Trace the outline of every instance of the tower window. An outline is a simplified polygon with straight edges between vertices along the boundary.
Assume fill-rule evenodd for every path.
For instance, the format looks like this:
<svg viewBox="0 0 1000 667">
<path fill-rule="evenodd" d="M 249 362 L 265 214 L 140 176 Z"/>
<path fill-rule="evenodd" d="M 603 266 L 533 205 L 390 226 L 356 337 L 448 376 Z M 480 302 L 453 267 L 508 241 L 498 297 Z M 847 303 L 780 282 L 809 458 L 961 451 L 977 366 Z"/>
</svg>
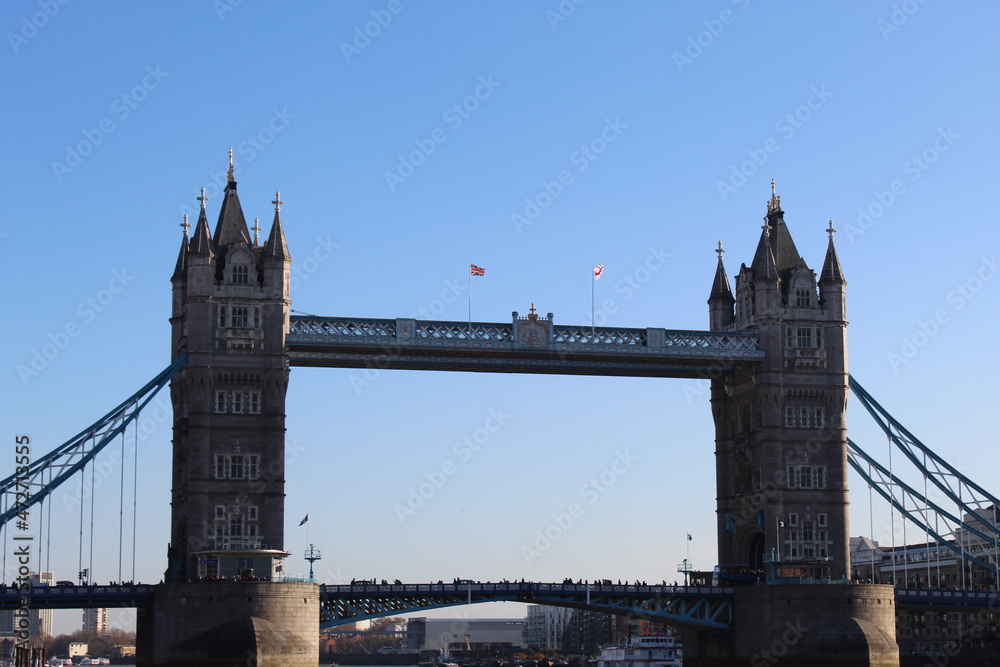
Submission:
<svg viewBox="0 0 1000 667">
<path fill-rule="evenodd" d="M 236 513 L 230 515 L 229 533 L 230 537 L 243 537 L 244 529 L 243 515 Z"/>
<path fill-rule="evenodd" d="M 215 520 L 219 521 L 225 519 L 225 509 L 226 509 L 224 505 L 216 505 L 215 508 Z"/>
<path fill-rule="evenodd" d="M 258 391 L 251 391 L 249 394 L 249 401 L 248 410 L 250 414 L 261 414 L 261 393 Z"/>
<path fill-rule="evenodd" d="M 244 400 L 243 392 L 239 391 L 234 391 L 232 398 L 232 412 L 237 413 L 243 413 L 243 398 Z"/>
<path fill-rule="evenodd" d="M 248 267 L 245 265 L 234 265 L 232 268 L 232 284 L 248 284 Z"/>
<path fill-rule="evenodd" d="M 229 479 L 243 479 L 245 476 L 245 463 L 244 456 L 239 454 L 234 454 L 229 456 Z"/>
<path fill-rule="evenodd" d="M 247 468 L 247 479 L 256 480 L 259 475 L 259 455 L 255 454 L 250 454 L 246 456 Z"/>
<path fill-rule="evenodd" d="M 215 454 L 215 479 L 224 479 L 226 476 L 226 458 L 224 454 Z M 218 510 L 217 512 L 217 519 L 218 517 Z"/>
<path fill-rule="evenodd" d="M 219 390 L 215 392 L 215 413 L 225 413 L 226 409 L 226 395 L 225 391 Z"/>
<path fill-rule="evenodd" d="M 262 324 L 261 317 L 261 307 L 254 307 L 253 320 L 254 318 L 253 324 L 254 329 L 260 329 Z"/>
<path fill-rule="evenodd" d="M 231 327 L 238 328 L 248 328 L 248 307 L 238 307 L 234 306 L 232 309 Z"/>
<path fill-rule="evenodd" d="M 810 306 L 811 301 L 810 299 L 809 290 L 805 289 L 796 289 L 795 296 L 795 306 L 801 308 Z"/>
<path fill-rule="evenodd" d="M 813 328 L 801 327 L 797 329 L 797 338 L 796 343 L 799 348 L 813 348 Z"/>
<path fill-rule="evenodd" d="M 258 506 L 249 506 L 248 508 L 247 517 L 249 521 L 258 521 Z"/>
<path fill-rule="evenodd" d="M 226 306 L 219 306 L 218 313 L 218 327 L 226 327 Z"/>
</svg>

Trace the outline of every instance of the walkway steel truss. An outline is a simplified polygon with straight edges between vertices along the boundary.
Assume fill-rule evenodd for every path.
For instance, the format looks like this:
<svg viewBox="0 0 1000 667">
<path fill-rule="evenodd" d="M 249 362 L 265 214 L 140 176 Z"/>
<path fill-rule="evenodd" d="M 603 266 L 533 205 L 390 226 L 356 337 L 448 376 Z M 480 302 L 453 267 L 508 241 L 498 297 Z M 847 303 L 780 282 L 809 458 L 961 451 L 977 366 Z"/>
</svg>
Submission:
<svg viewBox="0 0 1000 667">
<path fill-rule="evenodd" d="M 418 612 L 432 609 L 485 602 L 509 601 L 565 607 L 652 619 L 682 627 L 728 629 L 732 620 L 733 588 L 628 585 L 568 584 L 517 582 L 511 583 L 401 584 L 321 585 L 320 601 L 323 609 L 321 627 L 326 628 L 386 616 Z"/>
<path fill-rule="evenodd" d="M 931 450 L 894 418 L 851 376 L 848 381 L 855 395 L 881 428 L 889 440 L 921 474 L 926 486 L 929 482 L 956 506 L 954 513 L 930 499 L 927 489 L 922 492 L 907 484 L 891 470 L 878 462 L 853 441 L 848 439 L 848 462 L 875 491 L 911 522 L 942 546 L 959 555 L 965 560 L 997 575 L 999 582 L 1000 531 L 997 520 L 998 499 Z M 993 555 L 974 556 L 966 543 L 971 547 L 972 535 L 993 547 Z"/>
<path fill-rule="evenodd" d="M 0 528 L 32 506 L 39 503 L 59 486 L 90 463 L 103 448 L 126 430 L 129 424 L 136 419 L 141 411 L 170 380 L 185 363 L 188 357 L 185 352 L 143 387 L 89 427 L 47 454 L 17 469 L 14 474 L 0 481 L 0 497 L 4 498 L 0 517 Z"/>
<path fill-rule="evenodd" d="M 290 365 L 331 367 L 521 373 L 694 378 L 729 373 L 735 366 L 757 364 L 765 357 L 756 334 L 628 328 L 555 326 L 549 320 L 517 318 L 511 323 L 445 322 L 404 319 L 361 319 L 292 315 L 286 341 Z"/>
</svg>

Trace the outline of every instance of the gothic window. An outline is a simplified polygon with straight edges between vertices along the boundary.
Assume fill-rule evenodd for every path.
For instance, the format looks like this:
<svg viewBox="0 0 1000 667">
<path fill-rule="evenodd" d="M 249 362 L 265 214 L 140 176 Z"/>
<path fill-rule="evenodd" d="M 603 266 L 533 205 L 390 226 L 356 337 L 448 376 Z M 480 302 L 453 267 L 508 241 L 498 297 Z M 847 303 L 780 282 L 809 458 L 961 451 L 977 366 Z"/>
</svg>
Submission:
<svg viewBox="0 0 1000 667">
<path fill-rule="evenodd" d="M 229 479 L 245 479 L 245 457 L 240 454 L 229 455 Z"/>
<path fill-rule="evenodd" d="M 243 413 L 243 398 L 244 400 L 243 392 L 239 391 L 234 391 L 232 398 L 232 412 L 237 413 Z"/>
<path fill-rule="evenodd" d="M 234 306 L 232 309 L 231 326 L 235 328 L 248 328 L 248 308 L 246 307 Z"/>
<path fill-rule="evenodd" d="M 795 290 L 795 306 L 801 308 L 810 306 L 810 295 L 808 289 L 799 288 Z"/>
<path fill-rule="evenodd" d="M 223 454 L 215 454 L 215 479 L 226 479 L 226 456 Z"/>
<path fill-rule="evenodd" d="M 258 506 L 248 506 L 247 517 L 248 521 L 258 521 Z"/>
<path fill-rule="evenodd" d="M 796 342 L 796 346 L 800 348 L 813 348 L 813 329 L 806 327 L 797 327 Z"/>
<path fill-rule="evenodd" d="M 785 411 L 785 421 L 784 423 L 785 427 L 794 427 L 798 426 L 797 417 L 797 411 L 794 406 L 786 406 Z"/>
<path fill-rule="evenodd" d="M 789 526 L 796 527 L 798 526 L 798 513 L 789 513 L 788 517 L 790 518 L 788 522 Z"/>
<path fill-rule="evenodd" d="M 255 454 L 249 454 L 246 456 L 247 472 L 247 479 L 256 480 L 259 475 L 259 455 Z"/>
<path fill-rule="evenodd" d="M 232 284 L 248 284 L 248 267 L 245 265 L 234 265 L 232 268 Z"/>
<path fill-rule="evenodd" d="M 243 537 L 244 533 L 244 523 L 243 516 L 237 512 L 230 515 L 229 530 L 229 537 Z"/>
<path fill-rule="evenodd" d="M 225 506 L 221 505 L 215 505 L 215 521 L 225 520 Z"/>
<path fill-rule="evenodd" d="M 818 489 L 827 488 L 826 466 L 802 465 L 789 465 L 787 468 L 787 488 L 796 489 L 794 488 L 807 489 L 817 488 Z"/>
<path fill-rule="evenodd" d="M 226 413 L 226 392 L 221 390 L 215 391 L 215 413 Z"/>
<path fill-rule="evenodd" d="M 827 527 L 827 514 L 823 513 L 817 514 L 817 525 L 820 527 Z M 826 538 L 821 538 L 824 539 Z"/>
<path fill-rule="evenodd" d="M 810 542 L 814 541 L 814 529 L 812 520 L 803 520 L 802 525 L 802 540 L 805 542 Z"/>
<path fill-rule="evenodd" d="M 218 327 L 226 327 L 226 306 L 219 306 L 218 313 Z"/>
<path fill-rule="evenodd" d="M 254 307 L 253 311 L 253 327 L 256 329 L 260 329 L 262 324 L 261 315 L 261 307 Z"/>
<path fill-rule="evenodd" d="M 253 414 L 261 414 L 261 393 L 258 391 L 251 391 L 249 395 L 248 413 Z"/>
</svg>

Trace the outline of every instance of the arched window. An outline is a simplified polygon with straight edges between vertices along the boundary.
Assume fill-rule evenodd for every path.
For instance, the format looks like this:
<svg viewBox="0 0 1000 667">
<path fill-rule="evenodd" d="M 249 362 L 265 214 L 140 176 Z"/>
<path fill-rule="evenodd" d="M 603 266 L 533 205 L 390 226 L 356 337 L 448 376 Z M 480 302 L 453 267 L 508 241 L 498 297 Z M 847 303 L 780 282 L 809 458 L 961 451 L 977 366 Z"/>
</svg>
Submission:
<svg viewBox="0 0 1000 667">
<path fill-rule="evenodd" d="M 247 265 L 237 264 L 232 266 L 232 284 L 248 284 L 248 278 L 249 274 Z"/>
</svg>

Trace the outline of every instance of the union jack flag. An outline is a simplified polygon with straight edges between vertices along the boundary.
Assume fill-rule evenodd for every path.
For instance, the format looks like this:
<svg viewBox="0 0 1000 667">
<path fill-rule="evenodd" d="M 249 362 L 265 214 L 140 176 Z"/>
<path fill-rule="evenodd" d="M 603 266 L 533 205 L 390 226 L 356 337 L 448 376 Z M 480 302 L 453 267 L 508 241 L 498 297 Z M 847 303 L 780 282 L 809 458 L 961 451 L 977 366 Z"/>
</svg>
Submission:
<svg viewBox="0 0 1000 667">
<path fill-rule="evenodd" d="M 600 279 L 604 271 L 604 264 L 598 264 L 594 269 L 594 277 L 595 281 Z"/>
<path fill-rule="evenodd" d="M 470 264 L 470 276 L 485 276 L 486 270 L 473 264 Z"/>
</svg>

